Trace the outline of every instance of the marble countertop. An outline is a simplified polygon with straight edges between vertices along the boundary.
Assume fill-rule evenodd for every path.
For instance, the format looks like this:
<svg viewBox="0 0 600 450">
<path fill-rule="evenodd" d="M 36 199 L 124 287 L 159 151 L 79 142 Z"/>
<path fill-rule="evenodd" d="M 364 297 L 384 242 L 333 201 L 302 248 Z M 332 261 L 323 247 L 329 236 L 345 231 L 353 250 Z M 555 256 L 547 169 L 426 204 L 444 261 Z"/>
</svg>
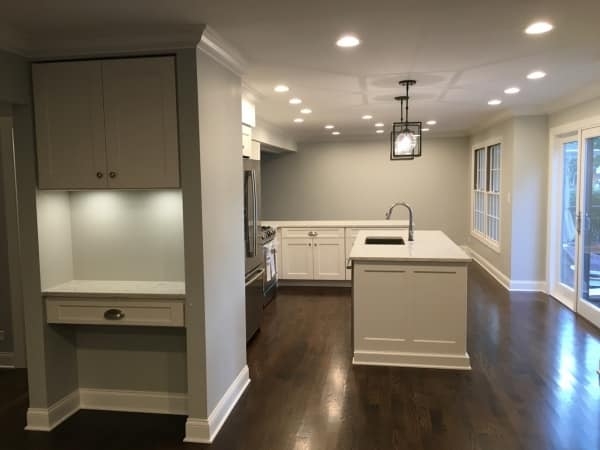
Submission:
<svg viewBox="0 0 600 450">
<path fill-rule="evenodd" d="M 185 282 L 157 281 L 130 281 L 108 280 L 73 280 L 42 290 L 43 296 L 82 297 L 103 297 L 107 296 L 114 297 L 164 298 L 181 299 L 185 298 Z"/>
<path fill-rule="evenodd" d="M 266 226 L 270 226 L 274 228 L 289 228 L 326 227 L 344 227 L 353 228 L 376 227 L 403 228 L 408 228 L 408 220 L 280 220 L 269 220 L 267 221 L 261 221 L 261 225 Z"/>
<path fill-rule="evenodd" d="M 350 254 L 350 259 L 354 261 L 375 261 L 430 262 L 470 262 L 472 258 L 441 231 L 418 230 L 414 232 L 414 242 L 408 242 L 408 230 L 372 230 L 368 231 L 362 231 L 358 234 Z M 406 245 L 365 245 L 365 239 L 370 236 L 381 237 L 403 237 Z"/>
</svg>

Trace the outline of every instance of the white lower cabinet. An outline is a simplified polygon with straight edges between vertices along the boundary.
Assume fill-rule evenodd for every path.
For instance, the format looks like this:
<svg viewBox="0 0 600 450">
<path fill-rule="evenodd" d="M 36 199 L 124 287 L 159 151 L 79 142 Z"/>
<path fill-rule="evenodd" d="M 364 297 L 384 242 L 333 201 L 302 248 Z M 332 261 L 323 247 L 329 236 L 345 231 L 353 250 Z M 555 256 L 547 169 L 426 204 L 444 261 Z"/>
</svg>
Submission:
<svg viewBox="0 0 600 450">
<path fill-rule="evenodd" d="M 287 239 L 283 238 L 281 261 L 283 271 L 280 278 L 284 279 L 299 280 L 309 280 L 313 279 L 313 257 L 312 238 L 293 238 Z"/>
<path fill-rule="evenodd" d="M 318 280 L 345 280 L 345 247 L 343 238 L 315 238 L 313 245 L 314 274 L 313 279 Z"/>
<path fill-rule="evenodd" d="M 282 271 L 280 275 L 280 279 L 297 280 L 345 280 L 345 236 L 343 228 L 316 229 L 290 228 L 282 230 L 282 244 L 281 259 Z"/>
</svg>

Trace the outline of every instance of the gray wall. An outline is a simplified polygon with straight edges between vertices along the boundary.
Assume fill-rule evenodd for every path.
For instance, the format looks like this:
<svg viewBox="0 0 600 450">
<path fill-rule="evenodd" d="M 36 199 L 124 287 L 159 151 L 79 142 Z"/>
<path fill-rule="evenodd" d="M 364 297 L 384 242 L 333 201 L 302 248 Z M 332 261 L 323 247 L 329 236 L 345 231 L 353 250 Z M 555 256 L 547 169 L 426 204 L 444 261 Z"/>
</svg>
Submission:
<svg viewBox="0 0 600 450">
<path fill-rule="evenodd" d="M 469 141 L 465 138 L 423 139 L 423 156 L 412 161 L 390 161 L 388 139 L 368 142 L 344 142 L 309 144 L 301 145 L 298 152 L 278 155 L 261 160 L 262 201 L 262 218 L 274 220 L 295 219 L 383 219 L 387 209 L 393 202 L 405 200 L 414 208 L 416 229 L 442 229 L 458 244 L 465 244 L 467 239 L 469 159 Z M 406 210 L 399 209 L 393 213 L 395 218 L 407 218 Z"/>
<path fill-rule="evenodd" d="M 241 79 L 198 49 L 197 55 L 201 184 L 202 196 L 202 225 L 205 326 L 206 350 L 207 412 L 210 413 L 246 364 L 243 217 L 243 195 L 241 145 L 240 127 L 241 119 Z"/>
<path fill-rule="evenodd" d="M 493 250 L 470 233 L 470 209 L 467 215 L 468 219 L 467 230 L 469 234 L 468 243 L 469 247 L 488 261 L 508 278 L 510 279 L 512 219 L 512 207 L 511 203 L 512 193 L 512 168 L 514 140 L 513 120 L 510 119 L 479 132 L 472 136 L 470 140 L 470 149 L 483 144 L 489 144 L 502 141 L 502 151 L 501 200 L 501 211 L 500 252 Z M 469 191 L 468 195 L 470 208 L 470 200 L 472 185 L 471 167 L 467 180 Z M 469 168 L 471 165 L 471 154 L 469 154 Z"/>
<path fill-rule="evenodd" d="M 551 128 L 562 125 L 581 120 L 600 116 L 600 97 L 595 99 L 558 111 L 550 115 L 548 119 L 548 126 Z"/>
<path fill-rule="evenodd" d="M 548 129 L 546 116 L 515 117 L 514 124 L 514 141 L 515 151 L 513 156 L 512 175 L 512 200 L 511 269 L 510 273 L 512 281 L 542 281 L 546 279 L 546 240 L 548 180 Z"/>
</svg>

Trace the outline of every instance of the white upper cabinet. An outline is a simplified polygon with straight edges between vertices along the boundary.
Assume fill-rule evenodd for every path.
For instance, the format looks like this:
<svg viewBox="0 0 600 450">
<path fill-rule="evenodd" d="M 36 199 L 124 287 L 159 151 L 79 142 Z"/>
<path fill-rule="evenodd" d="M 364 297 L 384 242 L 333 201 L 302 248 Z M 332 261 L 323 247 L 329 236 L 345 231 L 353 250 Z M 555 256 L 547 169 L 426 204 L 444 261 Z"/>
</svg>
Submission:
<svg viewBox="0 0 600 450">
<path fill-rule="evenodd" d="M 179 170 L 175 70 L 173 57 L 149 57 L 124 59 L 35 64 L 33 69 L 39 178 L 39 188 L 44 189 L 132 188 L 171 188 L 179 186 Z"/>
<path fill-rule="evenodd" d="M 106 150 L 101 65 L 98 61 L 82 62 L 33 64 L 33 78 L 38 162 L 39 172 L 39 187 L 43 189 L 96 188 L 106 187 Z"/>
<path fill-rule="evenodd" d="M 172 57 L 163 58 L 137 58 L 118 60 L 107 60 L 102 63 L 102 75 L 104 87 L 104 105 L 106 121 L 106 141 L 109 188 L 173 188 L 179 186 L 178 144 L 174 61 Z"/>
</svg>

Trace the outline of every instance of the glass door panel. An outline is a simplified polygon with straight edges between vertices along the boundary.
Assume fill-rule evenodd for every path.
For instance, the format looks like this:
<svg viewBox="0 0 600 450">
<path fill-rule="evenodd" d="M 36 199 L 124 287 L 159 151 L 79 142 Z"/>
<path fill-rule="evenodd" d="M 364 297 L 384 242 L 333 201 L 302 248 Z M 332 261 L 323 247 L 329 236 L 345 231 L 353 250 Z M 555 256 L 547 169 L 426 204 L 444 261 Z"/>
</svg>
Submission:
<svg viewBox="0 0 600 450">
<path fill-rule="evenodd" d="M 581 189 L 582 200 L 581 217 L 581 248 L 579 262 L 579 292 L 577 306 L 577 312 L 600 328 L 600 127 L 583 131 L 582 136 L 584 159 L 581 172 L 583 177 Z"/>
<path fill-rule="evenodd" d="M 577 215 L 577 198 L 578 146 L 578 141 L 573 141 L 563 142 L 561 147 L 563 172 L 562 177 L 562 202 L 560 211 L 561 217 L 560 242 L 559 277 L 560 283 L 574 292 L 575 288 L 576 249 L 577 233 L 576 227 Z"/>
</svg>

